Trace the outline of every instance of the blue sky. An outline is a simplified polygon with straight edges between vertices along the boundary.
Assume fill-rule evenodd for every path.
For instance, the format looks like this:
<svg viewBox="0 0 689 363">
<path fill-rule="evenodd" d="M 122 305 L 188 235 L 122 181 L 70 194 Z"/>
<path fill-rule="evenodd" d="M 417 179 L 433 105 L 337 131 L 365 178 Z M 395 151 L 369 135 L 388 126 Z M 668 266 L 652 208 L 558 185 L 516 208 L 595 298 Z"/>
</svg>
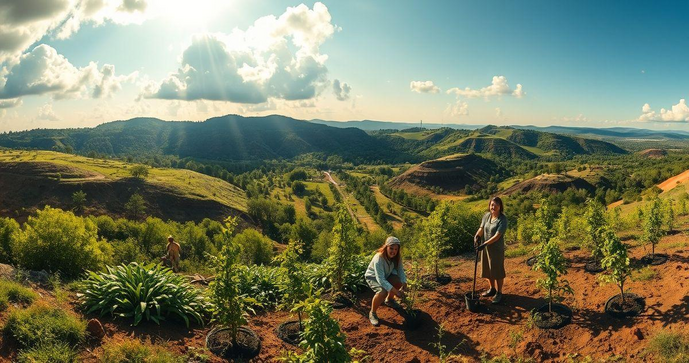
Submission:
<svg viewBox="0 0 689 363">
<path fill-rule="evenodd" d="M 171 120 L 198 120 L 229 113 L 248 115 L 282 114 L 302 119 L 416 121 L 477 124 L 526 124 L 607 127 L 620 126 L 659 129 L 688 129 L 689 111 L 684 100 L 689 97 L 689 49 L 688 2 L 434 1 L 325 1 L 321 2 L 178 0 L 41 0 L 42 7 L 30 6 L 39 0 L 6 0 L 0 8 L 0 98 L 0 131 L 37 128 L 84 127 L 119 119 L 147 116 Z"/>
</svg>

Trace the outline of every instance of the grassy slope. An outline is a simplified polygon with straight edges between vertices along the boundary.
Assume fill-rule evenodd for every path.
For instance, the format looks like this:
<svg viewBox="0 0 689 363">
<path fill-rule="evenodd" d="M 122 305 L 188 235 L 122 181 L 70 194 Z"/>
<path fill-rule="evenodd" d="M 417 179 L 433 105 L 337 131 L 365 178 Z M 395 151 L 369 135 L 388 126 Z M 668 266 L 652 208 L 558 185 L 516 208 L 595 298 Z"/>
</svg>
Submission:
<svg viewBox="0 0 689 363">
<path fill-rule="evenodd" d="M 208 176 L 192 171 L 182 169 L 150 168 L 146 182 L 151 184 L 169 188 L 181 196 L 193 199 L 212 200 L 240 211 L 247 211 L 247 201 L 244 192 L 239 188 L 220 179 Z M 116 180 L 131 177 L 129 169 L 133 164 L 115 160 L 92 159 L 80 156 L 49 151 L 15 151 L 11 150 L 0 153 L 0 162 L 47 162 L 76 168 L 97 173 L 103 177 L 91 178 L 91 180 L 103 179 L 108 180 Z M 61 182 L 82 182 L 89 179 L 78 178 L 80 179 L 62 179 Z"/>
</svg>

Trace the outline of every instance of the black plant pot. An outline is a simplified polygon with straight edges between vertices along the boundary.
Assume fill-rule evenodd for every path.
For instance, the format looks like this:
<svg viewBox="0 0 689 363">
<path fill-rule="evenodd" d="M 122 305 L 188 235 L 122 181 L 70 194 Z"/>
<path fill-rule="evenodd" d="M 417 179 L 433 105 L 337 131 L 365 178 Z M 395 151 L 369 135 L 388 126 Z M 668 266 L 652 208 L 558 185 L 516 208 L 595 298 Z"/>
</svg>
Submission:
<svg viewBox="0 0 689 363">
<path fill-rule="evenodd" d="M 533 311 L 534 324 L 541 329 L 559 329 L 571 323 L 572 315 L 572 310 L 563 304 L 553 303 L 552 306 L 552 312 L 549 312 L 549 306 L 546 304 Z"/>
<path fill-rule="evenodd" d="M 406 311 L 404 313 L 404 328 L 407 330 L 415 330 L 421 325 L 422 321 L 422 311 L 418 309 L 413 309 L 412 312 Z"/>
<path fill-rule="evenodd" d="M 666 263 L 668 259 L 668 256 L 664 254 L 650 254 L 641 258 L 641 262 L 646 265 L 660 265 Z"/>
<path fill-rule="evenodd" d="M 585 264 L 584 269 L 587 272 L 594 274 L 604 271 L 604 268 L 601 266 L 600 261 L 592 260 L 590 260 Z"/>
<path fill-rule="evenodd" d="M 354 296 L 348 293 L 339 292 L 334 294 L 328 293 L 321 295 L 322 299 L 328 301 L 334 309 L 341 309 L 351 307 L 353 303 Z"/>
<path fill-rule="evenodd" d="M 610 297 L 605 304 L 605 312 L 610 315 L 617 318 L 623 318 L 636 316 L 645 310 L 645 300 L 644 298 L 632 293 L 624 293 L 624 299 L 625 303 L 622 305 L 622 299 L 620 294 Z"/>
<path fill-rule="evenodd" d="M 538 256 L 533 256 L 529 258 L 526 261 L 527 266 L 532 266 L 536 263 Z"/>
<path fill-rule="evenodd" d="M 246 327 L 241 327 L 238 329 L 237 346 L 233 346 L 231 337 L 231 333 L 229 328 L 222 327 L 211 330 L 206 337 L 206 347 L 214 354 L 218 356 L 229 360 L 240 359 L 251 359 L 257 356 L 261 349 L 261 341 L 257 334 L 252 330 Z"/>
<path fill-rule="evenodd" d="M 478 312 L 480 307 L 480 294 L 477 292 L 468 292 L 466 293 L 465 294 L 465 301 L 467 309 L 472 312 Z"/>
<path fill-rule="evenodd" d="M 281 323 L 276 329 L 276 334 L 280 339 L 289 344 L 297 346 L 301 341 L 301 334 L 303 330 L 303 324 L 300 326 L 299 320 L 289 320 Z"/>
</svg>

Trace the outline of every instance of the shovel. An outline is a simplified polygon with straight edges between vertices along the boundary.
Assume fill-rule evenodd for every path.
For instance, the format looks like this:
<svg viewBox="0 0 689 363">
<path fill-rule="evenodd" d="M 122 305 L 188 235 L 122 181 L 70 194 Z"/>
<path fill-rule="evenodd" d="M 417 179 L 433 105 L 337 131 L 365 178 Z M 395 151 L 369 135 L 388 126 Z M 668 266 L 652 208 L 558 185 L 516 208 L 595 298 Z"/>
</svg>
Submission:
<svg viewBox="0 0 689 363">
<path fill-rule="evenodd" d="M 468 310 L 472 312 L 477 312 L 480 304 L 480 299 L 474 295 L 476 295 L 476 283 L 477 267 L 478 261 L 479 251 L 480 250 L 476 249 L 475 256 L 474 272 L 473 279 L 473 288 L 471 292 L 465 294 L 465 302 Z"/>
</svg>

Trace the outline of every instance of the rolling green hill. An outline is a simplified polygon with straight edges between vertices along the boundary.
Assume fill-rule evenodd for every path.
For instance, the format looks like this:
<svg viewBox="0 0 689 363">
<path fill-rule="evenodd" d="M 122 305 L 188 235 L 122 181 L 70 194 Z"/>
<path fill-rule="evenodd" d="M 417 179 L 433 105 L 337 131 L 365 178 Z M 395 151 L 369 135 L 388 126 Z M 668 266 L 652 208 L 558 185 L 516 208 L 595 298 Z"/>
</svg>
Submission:
<svg viewBox="0 0 689 363">
<path fill-rule="evenodd" d="M 92 151 L 105 155 L 163 154 L 212 160 L 229 161 L 278 159 L 288 159 L 308 153 L 322 153 L 328 155 L 338 155 L 346 160 L 364 162 L 378 161 L 395 162 L 413 161 L 418 159 L 392 147 L 383 140 L 375 138 L 356 128 L 336 128 L 276 115 L 263 117 L 243 117 L 235 115 L 229 115 L 209 119 L 203 122 L 171 122 L 148 118 L 142 118 L 106 123 L 93 128 L 58 130 L 37 130 L 0 134 L 0 146 L 12 148 L 31 148 L 47 150 L 71 150 L 84 155 Z"/>
<path fill-rule="evenodd" d="M 28 215 L 31 209 L 40 208 L 47 204 L 65 209 L 73 208 L 72 193 L 83 190 L 87 196 L 86 209 L 93 214 L 125 215 L 125 204 L 134 193 L 142 195 L 146 202 L 148 215 L 181 221 L 202 219 L 206 217 L 221 220 L 230 215 L 244 214 L 247 209 L 247 199 L 244 191 L 237 187 L 220 179 L 181 169 L 150 168 L 148 177 L 142 179 L 130 177 L 130 169 L 135 165 L 119 161 L 95 159 L 49 151 L 19 151 L 3 150 L 0 154 L 0 214 L 8 214 L 14 211 L 23 211 Z"/>
</svg>

